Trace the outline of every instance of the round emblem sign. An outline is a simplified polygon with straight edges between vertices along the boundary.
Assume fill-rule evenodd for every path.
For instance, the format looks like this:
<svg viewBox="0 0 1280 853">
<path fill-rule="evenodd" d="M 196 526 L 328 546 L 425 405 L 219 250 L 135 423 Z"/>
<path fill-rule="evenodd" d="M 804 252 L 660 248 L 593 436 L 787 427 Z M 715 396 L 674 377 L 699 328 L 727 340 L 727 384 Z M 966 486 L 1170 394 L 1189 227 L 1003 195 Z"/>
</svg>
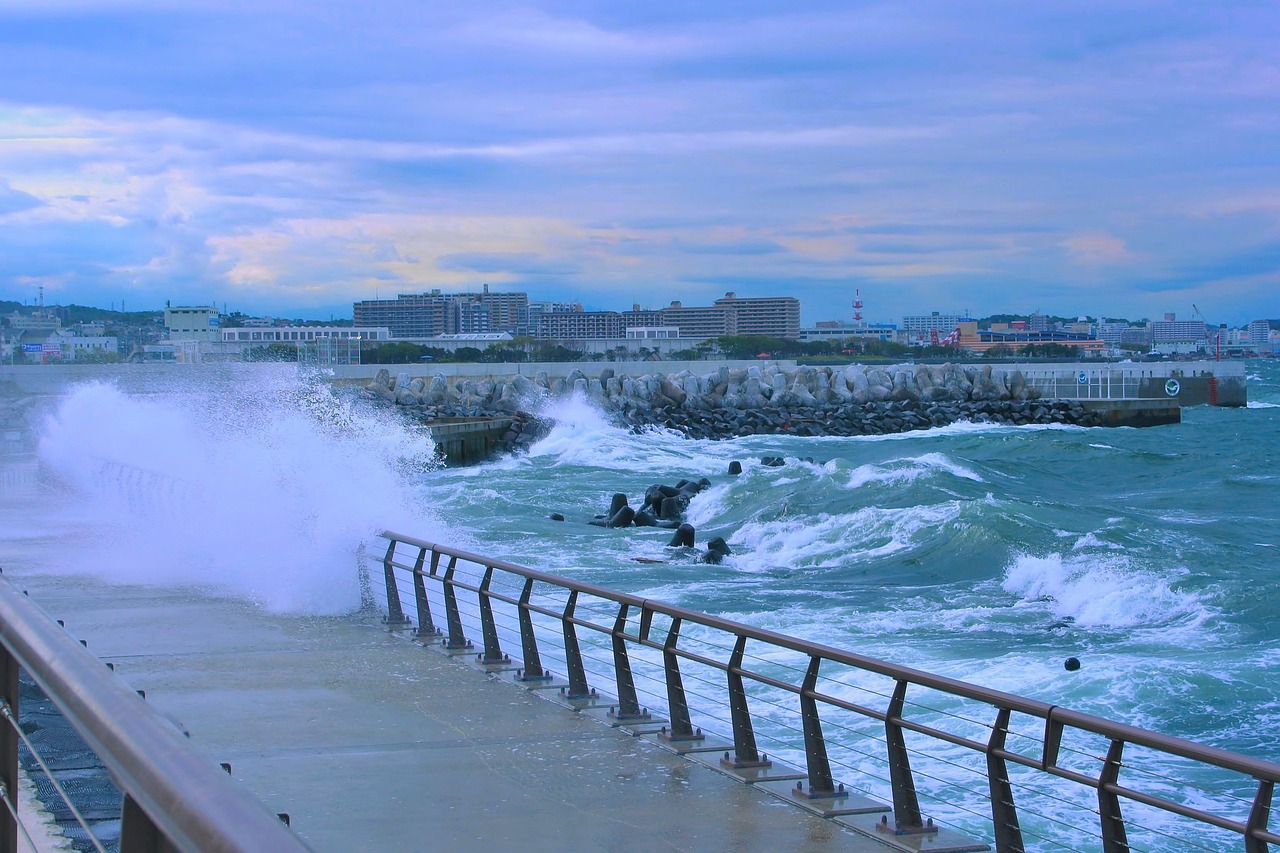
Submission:
<svg viewBox="0 0 1280 853">
<path fill-rule="evenodd" d="M 1165 384 L 1164 388 L 1167 396 L 1171 397 L 1175 397 L 1179 394 L 1180 388 L 1180 383 L 1175 379 L 1170 378 Z"/>
<path fill-rule="evenodd" d="M 1079 371 L 1077 378 L 1078 383 L 1082 384 L 1087 383 L 1088 379 L 1088 374 L 1084 371 Z"/>
</svg>

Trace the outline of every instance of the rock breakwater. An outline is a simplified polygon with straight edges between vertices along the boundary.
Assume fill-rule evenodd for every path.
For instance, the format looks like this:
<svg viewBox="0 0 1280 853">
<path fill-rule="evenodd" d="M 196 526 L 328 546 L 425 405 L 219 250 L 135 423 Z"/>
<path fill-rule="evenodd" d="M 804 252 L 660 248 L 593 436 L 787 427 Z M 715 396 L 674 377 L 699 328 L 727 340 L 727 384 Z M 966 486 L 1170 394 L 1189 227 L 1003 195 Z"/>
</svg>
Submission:
<svg viewBox="0 0 1280 853">
<path fill-rule="evenodd" d="M 1044 400 L 1019 370 L 955 365 L 918 365 L 779 368 L 771 363 L 743 368 L 723 366 L 704 375 L 687 370 L 672 374 L 618 375 L 608 366 L 591 378 L 577 368 L 566 377 L 550 377 L 545 373 L 479 380 L 464 378 L 452 382 L 441 373 L 429 378 L 379 371 L 365 393 L 416 410 L 423 419 L 517 415 L 517 439 L 541 433 L 529 412 L 552 400 L 579 394 L 632 430 L 661 425 L 695 438 L 722 438 L 766 434 L 792 434 L 806 436 L 843 436 L 893 433 L 936 427 L 962 421 L 1018 425 L 1059 423 L 1092 426 L 1101 424 L 1099 417 L 1073 401 Z"/>
</svg>

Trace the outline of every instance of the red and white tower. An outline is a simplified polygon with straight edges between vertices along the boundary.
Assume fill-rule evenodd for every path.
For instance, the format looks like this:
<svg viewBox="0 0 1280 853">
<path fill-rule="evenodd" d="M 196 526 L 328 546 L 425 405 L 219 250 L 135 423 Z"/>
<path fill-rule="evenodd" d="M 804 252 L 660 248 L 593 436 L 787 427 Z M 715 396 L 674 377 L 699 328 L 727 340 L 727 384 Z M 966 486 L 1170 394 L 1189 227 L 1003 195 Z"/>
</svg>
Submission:
<svg viewBox="0 0 1280 853">
<path fill-rule="evenodd" d="M 854 313 L 853 317 L 855 327 L 860 328 L 865 326 L 862 313 L 863 303 L 860 297 L 860 288 L 855 291 L 855 299 L 852 304 L 854 309 Z"/>
</svg>

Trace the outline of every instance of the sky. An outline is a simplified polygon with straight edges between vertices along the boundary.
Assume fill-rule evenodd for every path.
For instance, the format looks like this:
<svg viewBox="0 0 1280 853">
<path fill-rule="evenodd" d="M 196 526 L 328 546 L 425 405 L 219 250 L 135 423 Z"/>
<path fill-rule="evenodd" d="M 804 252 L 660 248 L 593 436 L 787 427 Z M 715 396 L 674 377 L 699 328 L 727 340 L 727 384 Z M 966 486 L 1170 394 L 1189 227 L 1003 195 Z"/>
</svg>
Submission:
<svg viewBox="0 0 1280 853">
<path fill-rule="evenodd" d="M 143 311 L 171 301 L 289 317 L 350 316 L 352 301 L 427 290 L 527 290 L 533 299 L 576 300 L 595 310 L 709 304 L 729 290 L 741 296 L 795 295 L 805 321 L 850 320 L 857 290 L 873 323 L 927 311 L 1161 318 L 1165 312 L 1234 324 L 1280 313 L 1280 4 L 1146 0 L 811 2 L 404 2 L 320 3 L 308 0 L 0 0 L 0 299 L 83 304 Z"/>
</svg>

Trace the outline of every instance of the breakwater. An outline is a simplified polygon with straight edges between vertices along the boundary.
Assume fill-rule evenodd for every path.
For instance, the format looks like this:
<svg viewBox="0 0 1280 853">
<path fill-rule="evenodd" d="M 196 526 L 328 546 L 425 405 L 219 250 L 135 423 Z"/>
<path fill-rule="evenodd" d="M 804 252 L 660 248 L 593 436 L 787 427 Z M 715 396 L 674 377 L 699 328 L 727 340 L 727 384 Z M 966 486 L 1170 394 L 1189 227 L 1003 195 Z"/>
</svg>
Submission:
<svg viewBox="0 0 1280 853">
<path fill-rule="evenodd" d="M 1042 399 L 1040 390 L 1027 381 L 1021 370 L 954 364 L 785 368 L 768 364 L 721 368 L 701 375 L 688 369 L 672 374 L 622 375 L 607 367 L 591 378 L 577 368 L 564 377 L 518 375 L 483 379 L 409 376 L 381 370 L 368 385 L 365 393 L 416 411 L 424 419 L 510 416 L 514 421 L 505 440 L 513 449 L 528 445 L 544 431 L 529 411 L 539 411 L 548 401 L 576 395 L 593 402 L 619 424 L 637 431 L 654 425 L 669 428 L 693 438 L 727 438 L 754 435 L 845 436 L 886 434 L 942 426 L 962 421 L 1016 425 L 1047 424 L 1101 425 L 1103 418 L 1077 401 Z"/>
</svg>

